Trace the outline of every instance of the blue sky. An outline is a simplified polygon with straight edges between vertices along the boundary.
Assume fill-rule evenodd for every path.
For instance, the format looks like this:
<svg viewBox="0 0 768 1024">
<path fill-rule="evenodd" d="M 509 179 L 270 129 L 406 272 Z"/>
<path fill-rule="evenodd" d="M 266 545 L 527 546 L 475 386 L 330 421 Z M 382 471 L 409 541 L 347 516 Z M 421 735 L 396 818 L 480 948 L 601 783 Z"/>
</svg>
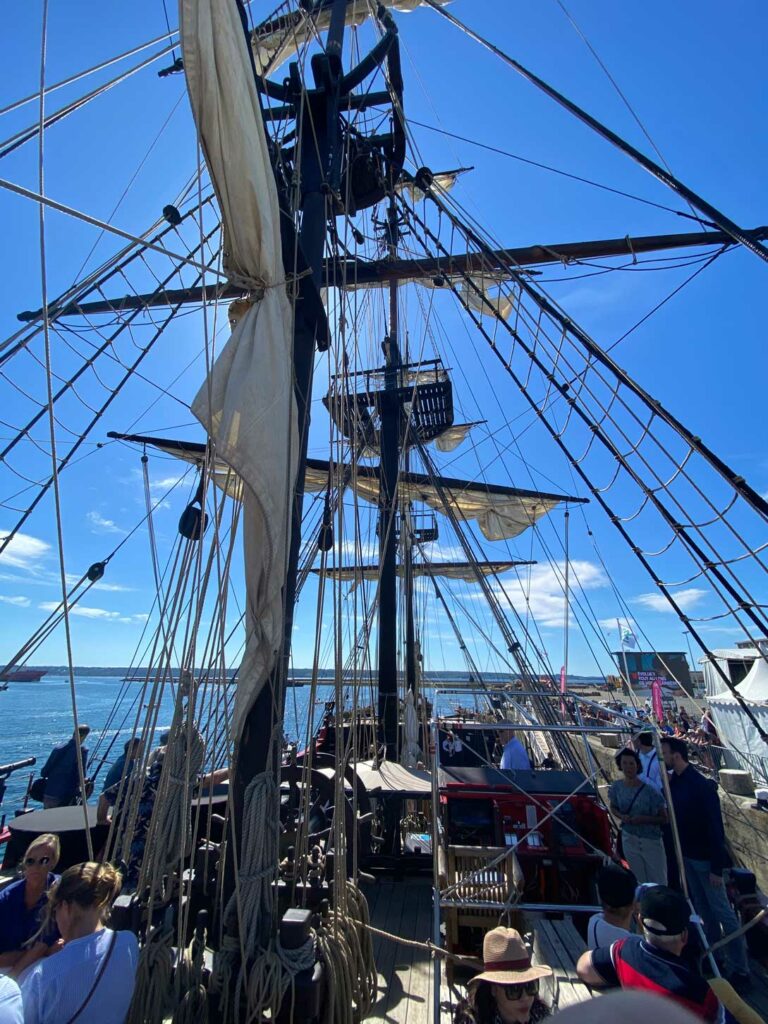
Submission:
<svg viewBox="0 0 768 1024">
<path fill-rule="evenodd" d="M 746 228 L 765 222 L 766 94 L 761 72 L 767 13 L 757 1 L 724 7 L 713 2 L 635 3 L 569 0 L 568 9 L 612 73 L 674 172 Z M 724 255 L 615 349 L 616 360 L 762 492 L 768 491 L 764 397 L 765 357 L 761 302 L 767 268 L 745 250 Z M 677 210 L 687 209 L 672 194 L 428 9 L 401 17 L 407 114 L 414 119 L 591 179 Z M 63 203 L 141 234 L 195 172 L 197 153 L 182 75 L 160 80 L 155 72 L 168 58 L 119 85 L 46 132 L 46 191 Z M 75 576 L 123 541 L 145 513 L 139 451 L 105 442 L 107 429 L 125 429 L 202 439 L 186 406 L 202 381 L 202 318 L 194 312 L 175 321 L 142 365 L 143 376 L 118 397 L 81 451 L 86 457 L 61 474 L 66 569 Z M 691 222 L 669 212 L 560 177 L 416 126 L 412 130 L 422 158 L 434 169 L 474 165 L 456 188 L 458 200 L 503 244 L 518 245 L 692 230 Z M 474 448 L 442 461 L 452 475 L 476 475 L 483 464 L 493 482 L 573 492 L 571 471 L 539 429 L 529 429 L 509 452 L 513 434 L 486 435 L 506 417 L 516 432 L 528 422 L 522 402 L 454 311 L 445 310 L 445 359 L 453 368 L 459 409 L 467 419 L 489 419 Z M 640 147 L 650 146 L 556 1 L 456 0 L 451 10 Z M 599 619 L 607 624 L 622 614 L 611 583 L 617 587 L 636 622 L 658 650 L 686 648 L 681 628 L 594 503 L 571 518 L 571 550 L 576 574 Z M 136 531 L 72 621 L 77 664 L 129 664 L 155 595 L 146 530 Z M 81 0 L 51 7 L 46 80 L 54 82 L 165 32 L 162 3 L 107 5 Z M 692 268 L 645 273 L 632 268 L 596 276 L 556 267 L 541 275 L 546 289 L 607 348 L 691 273 Z M 58 595 L 54 523 L 50 494 L 23 527 L 23 535 L 0 559 L 0 658 L 10 657 L 39 624 Z M 41 291 L 37 207 L 0 189 L 5 238 L 0 260 L 2 337 L 16 331 L 18 310 L 39 307 Z M 529 603 L 554 666 L 562 661 L 563 591 L 544 548 L 557 552 L 564 522 L 559 511 L 534 539 L 523 537 L 508 550 L 519 557 L 535 557 Z M 120 248 L 120 241 L 59 213 L 46 214 L 48 290 L 51 296 Z M 18 2 L 7 5 L 0 108 L 36 90 L 39 77 L 40 5 Z M 39 480 L 46 470 L 46 420 L 31 432 L 38 446 L 22 444 L 3 471 L 1 529 L 10 529 L 30 493 L 16 473 Z M 173 460 L 151 455 L 150 473 L 161 559 L 171 550 L 178 515 L 188 499 L 191 477 L 163 497 L 183 472 Z M 12 361 L 1 384 L 1 435 L 9 438 L 30 413 L 43 382 L 38 362 L 27 356 Z M 106 390 L 90 377 L 78 395 L 61 408 L 57 430 L 60 457 Z M 463 668 L 454 639 L 430 607 L 424 641 L 431 668 Z M 1 161 L 0 177 L 37 190 L 37 151 L 33 142 Z M 311 661 L 316 589 L 309 583 L 298 613 L 294 661 L 302 667 Z M 49 97 L 52 111 L 139 61 L 133 58 Z M 35 103 L 0 117 L 3 140 L 35 122 Z M 77 364 L 66 338 L 53 335 L 53 371 L 65 379 Z M 597 666 L 576 628 L 571 639 L 571 670 L 592 674 Z M 33 661 L 60 664 L 64 659 L 63 634 L 57 630 Z M 732 623 L 720 621 L 705 626 L 709 643 L 723 646 L 735 639 Z M 706 615 L 707 600 L 696 583 L 682 587 L 689 612 Z M 310 440 L 313 455 L 326 451 L 327 422 L 318 410 Z M 115 350 L 124 360 L 149 333 L 145 322 Z M 466 619 L 478 657 L 493 663 L 484 641 Z M 114 362 L 103 373 L 107 387 L 120 377 Z M 112 282 L 107 294 L 127 292 L 127 282 Z M 474 600 L 459 584 L 453 588 L 456 600 Z M 505 557 L 507 547 L 489 547 L 488 557 Z M 86 352 L 89 336 L 69 341 Z M 417 299 L 408 299 L 409 316 L 417 312 Z M 256 19 L 270 9 L 255 2 Z"/>
</svg>

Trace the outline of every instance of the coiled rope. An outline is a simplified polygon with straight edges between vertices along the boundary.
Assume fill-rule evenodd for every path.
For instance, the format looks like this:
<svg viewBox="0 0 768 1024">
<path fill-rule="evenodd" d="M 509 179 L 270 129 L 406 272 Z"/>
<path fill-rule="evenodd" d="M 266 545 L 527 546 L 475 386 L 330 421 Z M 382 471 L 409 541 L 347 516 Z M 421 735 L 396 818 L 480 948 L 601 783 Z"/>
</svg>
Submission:
<svg viewBox="0 0 768 1024">
<path fill-rule="evenodd" d="M 163 925 L 152 929 L 149 933 L 140 954 L 137 967 L 134 993 L 126 1024 L 163 1024 L 168 1007 L 171 982 L 173 954 L 172 949 L 172 931 Z"/>
<path fill-rule="evenodd" d="M 147 854 L 142 865 L 143 880 L 150 883 L 153 895 L 157 893 L 163 903 L 169 898 L 166 881 L 189 850 L 192 842 L 192 821 L 189 812 L 192 787 L 203 766 L 205 754 L 205 744 L 197 727 L 192 722 L 180 722 L 178 709 L 166 750 L 162 774 L 152 815 L 152 841 L 147 843 Z"/>
<path fill-rule="evenodd" d="M 174 979 L 174 989 L 176 997 L 176 1005 L 172 1019 L 172 1024 L 208 1024 L 208 1002 L 207 991 L 203 981 L 204 955 L 206 940 L 205 929 L 197 930 L 188 948 L 179 951 L 179 956 Z"/>
<path fill-rule="evenodd" d="M 247 985 L 247 1024 L 255 1024 L 264 1020 L 267 1014 L 274 1020 L 288 992 L 293 986 L 296 977 L 300 972 L 313 968 L 316 958 L 316 937 L 313 931 L 306 942 L 296 949 L 284 949 L 277 938 L 274 945 L 263 950 L 255 959 L 249 973 Z M 294 1018 L 292 1011 L 288 1019 Z"/>
<path fill-rule="evenodd" d="M 354 1024 L 368 1015 L 376 999 L 378 981 L 369 929 L 369 915 L 367 902 L 361 891 L 350 881 L 344 886 L 347 905 L 346 915 L 334 908 L 323 920 L 317 934 L 318 949 L 327 971 L 326 1003 L 323 1021 L 327 1024 Z"/>
</svg>

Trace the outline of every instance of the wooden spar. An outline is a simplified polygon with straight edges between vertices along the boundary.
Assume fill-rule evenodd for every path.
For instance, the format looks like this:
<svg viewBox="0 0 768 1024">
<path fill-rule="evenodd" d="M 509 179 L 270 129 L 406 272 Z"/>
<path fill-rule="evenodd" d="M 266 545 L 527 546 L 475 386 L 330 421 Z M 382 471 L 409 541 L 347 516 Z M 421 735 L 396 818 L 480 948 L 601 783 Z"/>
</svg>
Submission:
<svg viewBox="0 0 768 1024">
<path fill-rule="evenodd" d="M 459 569 L 476 569 L 482 572 L 486 571 L 492 575 L 503 572 L 515 567 L 534 565 L 538 562 L 526 560 L 486 561 L 480 560 L 476 562 L 458 561 L 412 562 L 412 570 L 415 575 L 440 575 L 444 572 Z M 380 566 L 376 563 L 336 567 L 332 566 L 325 569 L 316 567 L 309 570 L 316 575 L 322 575 L 333 578 L 346 573 L 367 574 L 374 577 L 378 576 Z M 401 576 L 405 574 L 405 565 L 400 565 L 397 572 Z"/>
<path fill-rule="evenodd" d="M 321 286 L 331 286 L 342 280 L 354 281 L 359 286 L 383 284 L 395 279 L 404 282 L 428 279 L 447 274 L 462 274 L 506 269 L 511 265 L 525 268 L 562 262 L 569 263 L 581 260 L 627 256 L 684 248 L 735 244 L 729 235 L 720 231 L 701 231 L 690 233 L 629 237 L 590 241 L 544 244 L 482 252 L 461 253 L 434 258 L 369 261 L 333 259 L 322 261 Z M 205 287 L 165 289 L 159 292 L 124 296 L 84 303 L 69 302 L 59 309 L 54 302 L 49 308 L 49 316 L 77 316 L 185 304 L 196 304 L 217 299 L 235 300 L 245 294 L 242 288 L 228 284 L 210 285 Z M 756 241 L 768 239 L 768 227 L 759 227 L 745 233 Z M 41 310 L 19 312 L 17 319 L 22 322 L 30 322 L 40 318 Z"/>
<path fill-rule="evenodd" d="M 465 494 L 486 494 L 514 498 L 538 498 L 545 500 L 575 504 L 589 504 L 589 499 L 570 495 L 519 488 L 479 481 L 469 481 L 457 478 L 402 471 L 398 477 L 400 485 L 413 484 L 422 487 L 431 487 L 436 483 L 448 491 L 455 491 Z M 110 439 L 151 446 L 191 462 L 202 461 L 207 449 L 205 443 L 135 434 L 127 434 L 111 431 L 106 435 Z M 306 466 L 313 470 L 328 473 L 335 468 L 340 477 L 349 465 L 307 457 Z M 354 475 L 371 479 L 379 479 L 379 467 L 357 464 Z"/>
</svg>

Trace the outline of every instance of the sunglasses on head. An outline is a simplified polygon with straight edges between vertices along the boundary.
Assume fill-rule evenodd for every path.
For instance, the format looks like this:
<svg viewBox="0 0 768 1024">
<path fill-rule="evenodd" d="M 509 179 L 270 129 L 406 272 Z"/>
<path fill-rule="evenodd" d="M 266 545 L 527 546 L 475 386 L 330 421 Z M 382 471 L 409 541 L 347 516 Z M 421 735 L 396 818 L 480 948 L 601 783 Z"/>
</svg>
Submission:
<svg viewBox="0 0 768 1024">
<path fill-rule="evenodd" d="M 38 858 L 30 857 L 25 858 L 24 862 L 24 866 L 28 867 L 35 866 L 45 866 L 49 864 L 51 860 L 51 858 L 47 856 Z"/>
<path fill-rule="evenodd" d="M 503 988 L 505 996 L 508 1000 L 513 1001 L 523 998 L 525 996 L 536 996 L 539 991 L 539 980 L 535 979 L 523 983 L 515 984 L 511 984 L 500 986 Z"/>
</svg>

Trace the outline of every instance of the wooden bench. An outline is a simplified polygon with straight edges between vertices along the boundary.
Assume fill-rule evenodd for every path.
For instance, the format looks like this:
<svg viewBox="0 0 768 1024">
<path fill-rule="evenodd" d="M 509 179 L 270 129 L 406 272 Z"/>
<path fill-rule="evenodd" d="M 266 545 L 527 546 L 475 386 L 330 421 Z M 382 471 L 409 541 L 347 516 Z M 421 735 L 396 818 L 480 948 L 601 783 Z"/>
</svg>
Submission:
<svg viewBox="0 0 768 1024">
<path fill-rule="evenodd" d="M 576 928 L 571 917 L 567 914 L 561 919 L 553 919 L 538 915 L 528 914 L 528 927 L 533 930 L 534 939 L 533 952 L 533 963 L 546 964 L 553 969 L 557 986 L 558 1004 L 561 1009 L 587 1000 L 596 994 L 580 981 L 576 973 L 576 964 L 580 956 L 586 949 L 586 944 Z"/>
</svg>

